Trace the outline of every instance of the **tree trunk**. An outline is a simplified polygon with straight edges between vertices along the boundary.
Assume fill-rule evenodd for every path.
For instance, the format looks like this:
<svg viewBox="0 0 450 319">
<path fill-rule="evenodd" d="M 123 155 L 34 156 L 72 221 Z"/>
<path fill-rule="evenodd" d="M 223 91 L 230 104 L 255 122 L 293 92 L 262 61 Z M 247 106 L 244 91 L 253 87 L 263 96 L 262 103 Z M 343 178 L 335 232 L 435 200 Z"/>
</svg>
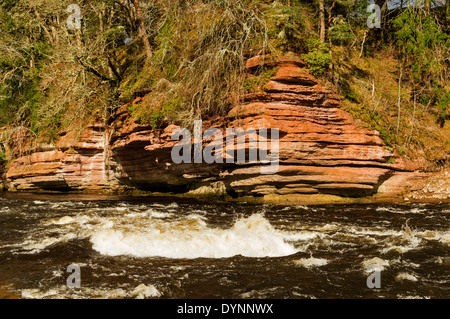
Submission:
<svg viewBox="0 0 450 319">
<path fill-rule="evenodd" d="M 416 92 L 414 87 L 414 107 L 412 120 L 411 131 L 409 136 L 406 142 L 406 145 L 410 143 L 411 140 L 413 135 L 415 122 L 416 108 Z"/>
<path fill-rule="evenodd" d="M 331 61 L 329 66 L 330 74 L 330 78 L 333 83 L 334 83 L 334 67 L 333 60 L 332 41 L 330 36 L 329 39 L 329 49 L 330 61 Z M 332 5 L 329 9 L 328 14 L 328 22 L 329 28 L 331 27 L 332 19 L 332 11 L 336 3 L 336 0 L 334 0 Z"/>
<path fill-rule="evenodd" d="M 427 12 L 430 13 L 431 9 L 431 0 L 425 0 L 425 4 L 424 5 Z"/>
<path fill-rule="evenodd" d="M 380 16 L 381 28 L 381 33 L 383 36 L 384 38 L 384 25 L 386 22 L 385 17 L 386 19 L 386 15 L 388 12 L 387 8 L 388 10 L 387 4 L 388 6 L 388 0 L 374 0 L 375 4 L 376 4 L 380 7 L 381 11 L 381 18 Z M 379 32 L 380 32 L 380 31 L 376 31 Z"/>
<path fill-rule="evenodd" d="M 143 41 L 144 47 L 146 54 L 148 64 L 151 60 L 152 56 L 152 50 L 149 41 L 141 11 L 139 0 L 133 0 L 134 8 L 135 6 L 136 17 L 138 21 L 139 27 L 139 35 Z"/>
<path fill-rule="evenodd" d="M 324 0 L 319 0 L 319 11 L 320 18 L 319 16 L 320 22 L 320 41 L 321 43 L 325 43 L 325 13 L 324 4 Z"/>
<path fill-rule="evenodd" d="M 388 1 L 386 0 L 374 0 L 375 4 L 377 4 L 377 5 L 381 7 L 379 8 L 383 8 L 384 4 Z"/>
<path fill-rule="evenodd" d="M 446 19 L 447 23 L 449 23 L 450 25 L 450 0 L 446 0 Z"/>
<path fill-rule="evenodd" d="M 398 116 L 397 121 L 396 136 L 398 142 L 398 136 L 400 124 L 401 110 L 401 84 L 403 68 L 401 65 L 400 70 L 400 72 L 398 84 Z"/>
<path fill-rule="evenodd" d="M 368 32 L 366 29 L 364 32 L 364 37 L 361 45 L 361 49 L 359 57 L 360 59 L 363 55 L 364 51 L 364 46 Z"/>
<path fill-rule="evenodd" d="M 328 23 L 330 27 L 332 20 L 332 11 L 335 6 L 336 2 L 336 0 L 334 0 L 331 7 L 329 8 L 328 17 Z"/>
</svg>

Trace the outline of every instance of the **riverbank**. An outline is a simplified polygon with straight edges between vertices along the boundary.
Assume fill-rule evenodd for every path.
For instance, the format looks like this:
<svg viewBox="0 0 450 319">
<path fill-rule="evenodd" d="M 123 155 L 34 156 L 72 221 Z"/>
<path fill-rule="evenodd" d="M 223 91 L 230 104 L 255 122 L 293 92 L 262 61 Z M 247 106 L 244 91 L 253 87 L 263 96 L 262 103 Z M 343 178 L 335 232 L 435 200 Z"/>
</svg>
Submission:
<svg viewBox="0 0 450 319">
<path fill-rule="evenodd" d="M 447 176 L 426 173 L 437 168 L 424 160 L 402 155 L 384 142 L 380 132 L 365 127 L 349 113 L 341 109 L 341 98 L 321 80 L 314 76 L 299 57 L 295 55 L 271 59 L 267 56 L 255 56 L 246 62 L 246 73 L 249 78 L 256 78 L 261 67 L 271 71 L 263 88 L 254 88 L 242 96 L 240 101 L 225 116 L 205 118 L 201 124 L 202 130 L 213 129 L 221 131 L 222 137 L 231 138 L 232 154 L 252 154 L 255 150 L 249 141 L 243 143 L 228 130 L 243 129 L 250 139 L 261 142 L 269 149 L 276 146 L 276 160 L 269 167 L 262 158 L 242 163 L 229 163 L 228 153 L 214 149 L 216 160 L 211 163 L 194 163 L 187 158 L 175 165 L 172 152 L 179 143 L 171 138 L 180 127 L 174 124 L 157 128 L 134 119 L 132 110 L 141 107 L 149 97 L 140 97 L 116 110 L 106 122 L 101 113 L 80 132 L 69 130 L 60 133 L 52 144 L 39 143 L 15 155 L 5 168 L 3 176 L 5 188 L 11 191 L 49 192 L 126 195 L 151 195 L 158 194 L 194 198 L 211 198 L 262 203 L 287 203 L 316 204 L 393 202 L 439 200 L 448 199 L 449 187 L 439 188 L 439 181 Z M 204 152 L 211 148 L 210 139 L 202 135 L 201 141 Z M 278 134 L 265 134 L 269 128 L 278 130 Z M 273 174 L 263 174 L 269 168 L 275 168 Z M 434 176 L 435 182 L 428 182 L 429 176 Z"/>
<path fill-rule="evenodd" d="M 411 175 L 407 178 L 395 178 L 381 185 L 378 193 L 372 196 L 358 197 L 348 197 L 326 194 L 296 194 L 282 195 L 246 196 L 234 198 L 224 193 L 216 193 L 212 192 L 196 193 L 192 192 L 180 193 L 147 192 L 134 189 L 125 189 L 59 192 L 55 191 L 1 191 L 2 197 L 31 199 L 44 199 L 48 196 L 63 200 L 124 200 L 155 197 L 155 199 L 170 198 L 184 199 L 189 201 L 225 203 L 229 202 L 255 204 L 284 205 L 306 205 L 310 206 L 317 205 L 360 204 L 396 204 L 419 203 L 450 203 L 450 169 L 445 169 L 440 172 L 434 173 L 427 177 L 415 175 Z"/>
<path fill-rule="evenodd" d="M 362 197 L 373 196 L 383 184 L 392 179 L 401 181 L 416 177 L 416 172 L 422 168 L 418 163 L 408 161 L 385 144 L 378 131 L 362 127 L 348 112 L 342 110 L 340 97 L 321 80 L 314 76 L 299 57 L 294 55 L 272 59 L 268 56 L 256 56 L 248 60 L 245 67 L 247 76 L 256 80 L 262 66 L 270 71 L 264 88 L 256 87 L 242 95 L 238 103 L 224 116 L 205 117 L 201 124 L 203 156 L 211 149 L 212 144 L 206 133 L 209 128 L 219 131 L 222 137 L 214 148 L 214 161 L 202 162 L 192 161 L 191 154 L 180 162 L 174 161 L 173 154 L 179 143 L 173 138 L 182 126 L 173 124 L 156 128 L 150 124 L 143 124 L 133 116 L 132 110 L 141 107 L 150 97 L 138 97 L 131 103 L 122 105 L 106 122 L 101 113 L 79 134 L 71 130 L 61 132 L 53 144 L 41 143 L 14 157 L 5 171 L 8 190 L 31 191 L 42 190 L 100 192 L 113 193 L 135 189 L 153 192 L 176 193 L 189 193 L 195 197 L 225 197 L 229 195 L 234 198 L 275 196 L 332 195 L 347 197 Z M 230 129 L 241 131 L 249 142 L 242 142 Z M 259 143 L 259 158 L 251 158 L 256 151 L 251 140 Z M 230 162 L 230 157 L 242 154 L 246 155 L 242 160 Z M 269 165 L 261 152 L 273 153 Z M 222 151 L 225 136 L 227 152 Z M 267 136 L 268 129 L 277 131 Z M 398 192 L 388 187 L 387 193 Z"/>
</svg>

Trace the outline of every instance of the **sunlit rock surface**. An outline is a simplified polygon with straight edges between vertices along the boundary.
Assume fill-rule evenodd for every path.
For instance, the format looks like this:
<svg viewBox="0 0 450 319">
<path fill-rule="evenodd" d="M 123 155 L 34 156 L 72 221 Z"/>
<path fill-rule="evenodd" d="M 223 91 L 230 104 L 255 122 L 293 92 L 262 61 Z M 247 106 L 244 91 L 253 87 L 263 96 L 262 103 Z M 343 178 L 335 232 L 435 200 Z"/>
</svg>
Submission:
<svg viewBox="0 0 450 319">
<path fill-rule="evenodd" d="M 264 67 L 274 69 L 273 75 L 263 88 L 258 88 L 242 96 L 239 104 L 223 117 L 204 120 L 203 130 L 213 127 L 220 128 L 225 138 L 226 128 L 254 129 L 260 139 L 262 129 L 279 129 L 279 166 L 274 174 L 261 174 L 262 162 L 240 164 L 232 163 L 197 164 L 193 163 L 174 164 L 171 157 L 172 148 L 179 142 L 171 140 L 172 133 L 180 127 L 173 125 L 156 131 L 149 125 L 142 125 L 135 122 L 128 112 L 128 104 L 121 107 L 107 124 L 96 123 L 88 127 L 74 145 L 71 133 L 62 136 L 53 150 L 37 151 L 18 158 L 11 164 L 6 176 L 10 189 L 27 190 L 40 189 L 63 190 L 115 190 L 124 188 L 163 192 L 188 192 L 205 195 L 262 196 L 272 194 L 284 195 L 295 194 L 328 194 L 355 197 L 361 197 L 376 194 L 380 186 L 394 175 L 400 183 L 405 176 L 402 172 L 415 170 L 400 162 L 393 164 L 394 154 L 386 148 L 378 133 L 359 127 L 350 114 L 340 109 L 340 100 L 336 94 L 322 85 L 305 67 L 304 63 L 297 58 L 281 58 L 275 61 L 266 56 L 250 59 L 247 63 L 247 77 L 255 76 Z M 235 149 L 244 148 L 247 154 L 251 151 L 249 143 L 243 144 L 235 141 Z M 270 135 L 266 140 L 269 148 L 273 139 Z M 384 186 L 383 191 L 389 193 L 389 187 Z M 204 147 L 210 142 L 203 140 Z M 140 103 L 139 99 L 132 103 Z"/>
</svg>

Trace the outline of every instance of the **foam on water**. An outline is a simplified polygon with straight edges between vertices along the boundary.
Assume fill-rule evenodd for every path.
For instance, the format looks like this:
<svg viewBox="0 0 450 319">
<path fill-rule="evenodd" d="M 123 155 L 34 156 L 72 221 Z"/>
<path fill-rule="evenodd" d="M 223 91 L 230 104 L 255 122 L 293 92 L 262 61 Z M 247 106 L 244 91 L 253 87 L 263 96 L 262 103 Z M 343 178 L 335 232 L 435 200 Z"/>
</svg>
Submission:
<svg viewBox="0 0 450 319">
<path fill-rule="evenodd" d="M 323 238 L 323 235 L 316 232 L 306 231 L 295 232 L 293 231 L 284 231 L 283 234 L 284 239 L 290 241 L 305 241 L 313 239 L 319 237 Z"/>
<path fill-rule="evenodd" d="M 450 242 L 448 209 L 437 208 L 432 216 L 424 208 L 433 210 L 434 206 L 359 207 L 341 210 L 336 208 L 291 206 L 279 209 L 266 206 L 235 208 L 209 204 L 196 205 L 131 202 L 67 202 L 38 199 L 25 202 L 7 202 L 0 210 L 0 231 L 6 237 L 1 240 L 0 253 L 8 256 L 12 277 L 19 278 L 10 290 L 25 298 L 152 298 L 189 296 L 198 285 L 199 292 L 195 297 L 211 293 L 217 287 L 226 292 L 222 296 L 253 298 L 289 296 L 308 298 L 334 295 L 328 287 L 341 287 L 343 276 L 360 280 L 377 271 L 383 271 L 383 278 L 391 278 L 394 283 L 379 293 L 389 297 L 421 298 L 424 293 L 439 297 L 445 296 L 450 262 L 447 252 Z M 66 266 L 76 262 L 82 269 L 82 289 L 70 289 L 63 285 L 68 275 Z M 249 260 L 239 258 L 227 260 L 193 259 L 200 258 L 228 258 L 237 255 L 254 258 L 291 256 L 284 258 Z M 360 286 L 351 287 L 355 294 L 367 296 L 367 290 L 363 279 Z M 21 259 L 40 261 L 27 275 L 28 264 L 21 265 Z M 320 274 L 309 278 L 311 285 L 302 285 L 301 273 Z M 286 283 L 268 280 L 269 277 L 287 278 Z M 424 284 L 432 285 L 433 289 L 421 290 Z M 242 274 L 248 274 L 247 280 L 239 283 Z M 67 247 L 69 252 L 68 257 L 61 253 Z M 328 210 L 337 211 L 336 215 L 328 214 Z M 437 270 L 432 273 L 428 276 L 428 269 Z M 106 256 L 126 256 L 119 258 L 110 258 Z M 355 211 L 364 215 L 351 215 Z M 146 259 L 133 257 L 151 257 Z M 0 282 L 0 287 L 7 285 Z"/>
<path fill-rule="evenodd" d="M 394 213 L 398 211 L 394 208 L 392 207 L 388 207 L 380 206 L 376 208 L 376 211 L 390 212 Z"/>
<path fill-rule="evenodd" d="M 89 238 L 93 248 L 102 254 L 111 256 L 126 255 L 142 257 L 193 258 L 224 258 L 240 255 L 248 257 L 271 257 L 286 256 L 308 249 L 307 244 L 316 247 L 325 247 L 323 243 L 327 243 L 335 249 L 340 249 L 344 246 L 349 247 L 362 244 L 369 245 L 379 244 L 378 250 L 383 254 L 392 251 L 405 252 L 415 249 L 420 249 L 423 240 L 437 240 L 444 244 L 450 244 L 450 232 L 429 230 L 425 231 L 387 228 L 383 226 L 365 227 L 350 225 L 343 225 L 335 222 L 316 225 L 304 224 L 300 221 L 283 220 L 283 225 L 278 225 L 276 230 L 261 213 L 245 218 L 238 218 L 231 227 L 219 228 L 207 225 L 210 217 L 207 211 L 200 209 L 189 210 L 188 214 L 177 214 L 159 204 L 138 207 L 130 205 L 120 204 L 114 207 L 92 207 L 77 215 L 65 216 L 47 219 L 40 222 L 41 227 L 38 236 L 24 240 L 21 244 L 15 244 L 14 253 L 37 253 L 55 244 L 77 238 Z M 170 207 L 177 208 L 178 204 L 171 204 Z"/>
<path fill-rule="evenodd" d="M 158 218 L 168 218 L 173 216 L 174 215 L 173 213 L 163 212 L 156 211 L 152 209 L 150 209 L 145 212 L 147 213 L 149 217 Z"/>
<path fill-rule="evenodd" d="M 313 257 L 309 258 L 304 258 L 296 260 L 293 261 L 295 265 L 307 268 L 325 266 L 323 265 L 327 265 L 329 261 L 326 259 L 316 258 Z"/>
<path fill-rule="evenodd" d="M 401 272 L 403 273 L 399 273 L 395 278 L 396 281 L 399 282 L 406 280 L 408 281 L 417 282 L 418 280 L 415 276 L 408 273 L 407 273 Z"/>
<path fill-rule="evenodd" d="M 439 241 L 448 245 L 450 245 L 450 231 L 446 232 L 437 232 L 437 236 L 439 237 Z"/>
<path fill-rule="evenodd" d="M 370 273 L 374 271 L 383 271 L 386 267 L 390 266 L 390 263 L 386 260 L 376 257 L 369 259 L 365 259 L 362 263 L 363 268 L 364 272 L 369 273 Z"/>
<path fill-rule="evenodd" d="M 65 286 L 59 286 L 47 290 L 35 289 L 25 289 L 21 290 L 21 297 L 27 299 L 64 299 L 68 298 L 79 299 L 97 299 L 95 298 L 106 299 L 131 298 L 137 299 L 156 298 L 162 296 L 161 292 L 153 285 L 140 284 L 133 289 L 125 289 L 119 288 L 115 289 L 82 287 L 79 289 L 72 289 Z"/>
<path fill-rule="evenodd" d="M 156 221 L 150 224 L 145 228 L 124 229 L 116 228 L 103 229 L 92 234 L 91 239 L 94 249 L 102 254 L 111 256 L 128 255 L 139 257 L 153 257 L 157 256 L 171 258 L 224 258 L 239 255 L 250 257 L 275 257 L 291 255 L 298 251 L 286 241 L 282 234 L 274 229 L 267 219 L 260 214 L 256 214 L 246 218 L 241 218 L 235 222 L 232 228 L 228 229 L 211 228 L 205 222 L 202 216 L 191 214 L 181 221 L 173 222 Z"/>
<path fill-rule="evenodd" d="M 66 242 L 73 239 L 77 238 L 77 235 L 73 233 L 68 233 L 58 237 L 46 237 L 42 239 L 36 240 L 28 240 L 22 243 L 20 249 L 21 247 L 20 253 L 35 254 L 39 253 L 48 247 L 61 242 Z M 14 253 L 18 253 L 15 250 Z"/>
</svg>

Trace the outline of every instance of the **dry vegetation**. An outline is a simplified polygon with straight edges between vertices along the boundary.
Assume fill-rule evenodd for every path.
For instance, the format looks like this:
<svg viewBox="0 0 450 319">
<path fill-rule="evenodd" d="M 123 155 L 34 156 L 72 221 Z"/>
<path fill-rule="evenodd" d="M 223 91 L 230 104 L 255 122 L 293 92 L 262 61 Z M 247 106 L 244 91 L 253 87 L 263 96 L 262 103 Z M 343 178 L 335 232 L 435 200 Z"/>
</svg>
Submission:
<svg viewBox="0 0 450 319">
<path fill-rule="evenodd" d="M 403 81 L 400 90 L 400 122 L 398 117 L 399 89 L 398 81 L 399 71 L 399 62 L 394 56 L 392 48 L 387 48 L 374 53 L 373 56 L 360 58 L 358 50 L 350 51 L 336 48 L 336 88 L 341 94 L 343 101 L 343 109 L 351 113 L 356 119 L 360 119 L 361 126 L 379 131 L 384 141 L 400 155 L 405 155 L 413 161 L 421 161 L 425 159 L 429 162 L 430 170 L 442 165 L 450 153 L 450 126 L 446 124 L 443 128 L 436 119 L 437 110 L 432 106 L 420 103 L 418 97 L 414 97 L 414 89 L 407 81 Z"/>
</svg>

